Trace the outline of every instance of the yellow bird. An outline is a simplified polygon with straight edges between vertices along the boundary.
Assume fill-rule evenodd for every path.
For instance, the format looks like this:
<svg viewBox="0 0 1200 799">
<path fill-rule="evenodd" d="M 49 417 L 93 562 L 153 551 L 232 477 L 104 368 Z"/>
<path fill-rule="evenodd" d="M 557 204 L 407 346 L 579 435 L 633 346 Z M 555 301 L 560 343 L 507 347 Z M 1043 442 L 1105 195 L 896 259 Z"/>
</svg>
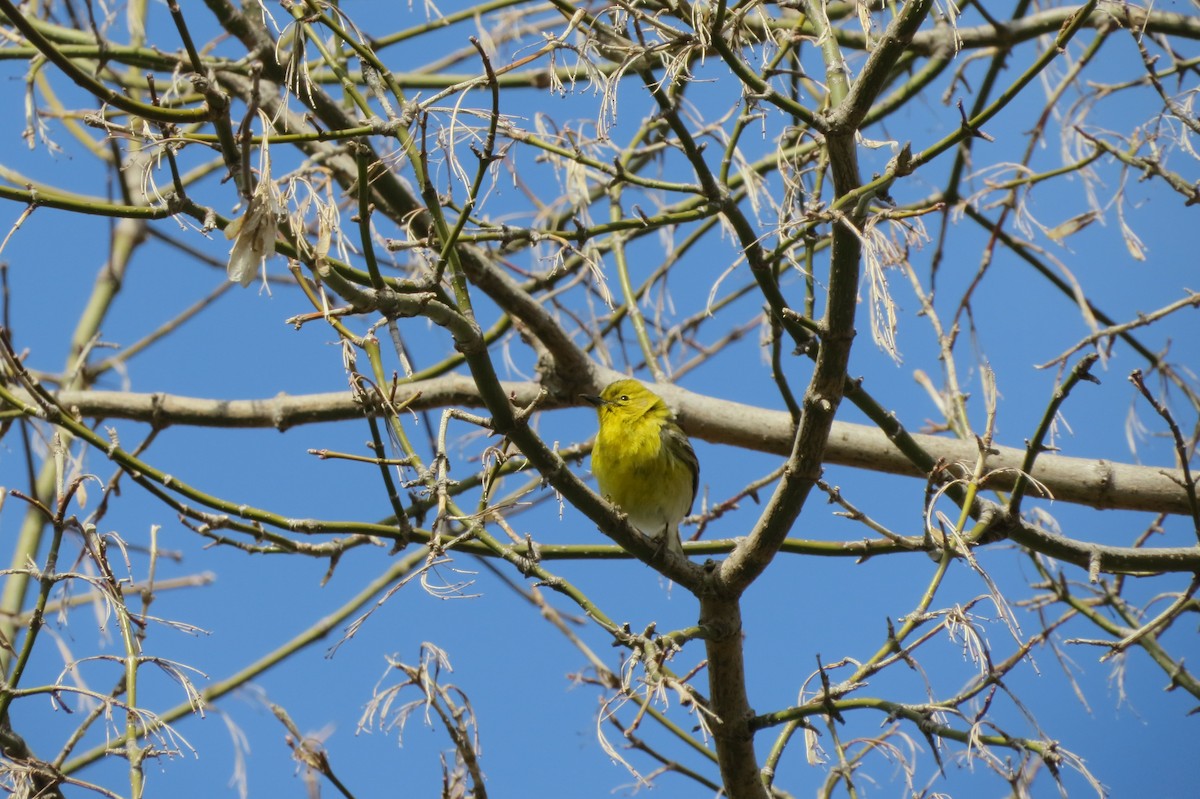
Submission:
<svg viewBox="0 0 1200 799">
<path fill-rule="evenodd" d="M 635 380 L 623 379 L 610 384 L 598 395 L 580 395 L 584 400 L 596 406 L 600 428 L 591 454 L 592 468 L 601 494 L 627 514 L 629 521 L 646 535 L 682 554 L 679 526 L 683 518 L 691 512 L 698 486 L 699 462 L 687 437 L 676 422 L 674 414 L 660 397 Z"/>
</svg>

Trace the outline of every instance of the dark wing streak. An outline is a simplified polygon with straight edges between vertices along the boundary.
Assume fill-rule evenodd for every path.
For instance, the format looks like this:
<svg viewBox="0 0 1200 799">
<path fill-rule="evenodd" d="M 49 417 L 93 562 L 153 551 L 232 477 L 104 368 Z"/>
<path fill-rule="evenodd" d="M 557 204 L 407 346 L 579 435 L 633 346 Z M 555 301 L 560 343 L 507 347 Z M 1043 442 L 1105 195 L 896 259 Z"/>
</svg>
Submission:
<svg viewBox="0 0 1200 799">
<path fill-rule="evenodd" d="M 660 427 L 660 436 L 662 445 L 671 456 L 683 460 L 692 475 L 692 492 L 687 514 L 691 514 L 698 488 L 699 476 L 699 464 L 698 459 L 690 442 L 686 435 L 678 425 L 673 422 L 668 422 Z"/>
</svg>

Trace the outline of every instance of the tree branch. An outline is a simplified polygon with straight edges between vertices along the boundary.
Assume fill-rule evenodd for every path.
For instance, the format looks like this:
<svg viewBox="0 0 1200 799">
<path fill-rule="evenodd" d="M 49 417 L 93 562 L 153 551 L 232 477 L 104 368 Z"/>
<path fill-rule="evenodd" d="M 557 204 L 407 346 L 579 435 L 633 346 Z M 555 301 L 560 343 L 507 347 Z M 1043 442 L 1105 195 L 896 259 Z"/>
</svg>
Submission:
<svg viewBox="0 0 1200 799">
<path fill-rule="evenodd" d="M 362 418 L 363 409 L 348 391 L 293 396 L 282 393 L 272 398 L 232 400 L 114 391 L 65 391 L 54 394 L 61 404 L 83 417 L 132 420 L 165 427 L 175 425 L 233 428 L 275 428 L 283 431 L 295 426 Z M 1031 476 L 1048 489 L 1053 500 L 1103 509 L 1146 511 L 1185 515 L 1190 513 L 1179 469 L 1048 454 L 1042 454 Z M 691 436 L 710 442 L 781 455 L 788 454 L 792 440 L 792 421 L 788 413 L 707 397 L 671 385 L 654 387 L 678 411 L 682 425 Z M 824 463 L 886 473 L 925 478 L 882 432 L 872 426 L 836 421 L 832 425 Z M 414 411 L 448 407 L 482 407 L 478 389 L 469 377 L 452 374 L 402 385 L 401 395 L 420 394 L 410 406 Z M 976 443 L 934 435 L 911 434 L 918 444 L 946 465 L 973 464 L 979 455 Z M 1026 449 L 996 445 L 987 462 L 991 468 L 985 486 L 990 489 L 1006 491 L 1012 489 Z M 519 406 L 535 401 L 541 388 L 535 382 L 501 382 L 505 392 Z M 540 407 L 547 410 L 569 407 L 567 403 L 549 396 Z M 596 370 L 597 384 L 618 377 L 614 371 Z M 18 390 L 17 394 L 27 401 L 32 399 Z"/>
</svg>

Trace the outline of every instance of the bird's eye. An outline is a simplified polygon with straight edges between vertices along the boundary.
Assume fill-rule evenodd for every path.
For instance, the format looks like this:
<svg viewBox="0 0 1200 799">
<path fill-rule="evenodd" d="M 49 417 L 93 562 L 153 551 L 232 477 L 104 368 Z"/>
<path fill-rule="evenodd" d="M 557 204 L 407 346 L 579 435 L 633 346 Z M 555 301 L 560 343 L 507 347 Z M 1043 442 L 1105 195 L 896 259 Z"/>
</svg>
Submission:
<svg viewBox="0 0 1200 799">
<path fill-rule="evenodd" d="M 628 402 L 630 398 L 629 397 L 628 395 L 620 395 L 619 400 L 623 402 Z"/>
</svg>

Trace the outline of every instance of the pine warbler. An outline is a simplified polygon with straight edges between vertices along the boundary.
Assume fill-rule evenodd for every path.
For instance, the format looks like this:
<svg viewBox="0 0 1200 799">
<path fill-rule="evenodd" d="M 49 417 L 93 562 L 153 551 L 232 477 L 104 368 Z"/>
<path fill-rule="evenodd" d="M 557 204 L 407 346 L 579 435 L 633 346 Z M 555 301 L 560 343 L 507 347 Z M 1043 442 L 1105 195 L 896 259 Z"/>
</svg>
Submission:
<svg viewBox="0 0 1200 799">
<path fill-rule="evenodd" d="M 599 419 L 599 430 L 591 455 L 592 467 L 600 492 L 627 515 L 631 523 L 649 537 L 682 554 L 679 527 L 681 521 L 691 510 L 698 487 L 699 463 L 686 435 L 676 422 L 674 414 L 660 397 L 635 380 L 623 379 L 608 385 L 599 396 L 581 395 L 584 400 L 596 406 Z"/>
</svg>

